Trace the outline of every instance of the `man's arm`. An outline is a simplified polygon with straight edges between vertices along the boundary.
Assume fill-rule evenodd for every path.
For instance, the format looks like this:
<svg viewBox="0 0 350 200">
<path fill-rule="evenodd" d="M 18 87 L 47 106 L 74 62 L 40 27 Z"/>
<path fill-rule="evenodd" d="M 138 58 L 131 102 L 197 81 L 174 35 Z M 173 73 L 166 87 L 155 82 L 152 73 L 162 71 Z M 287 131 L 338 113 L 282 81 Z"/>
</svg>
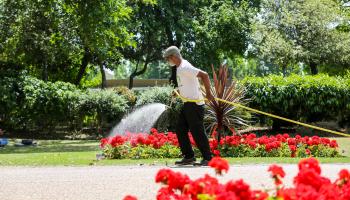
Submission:
<svg viewBox="0 0 350 200">
<path fill-rule="evenodd" d="M 208 73 L 207 73 L 203 71 L 199 71 L 197 75 L 197 77 L 199 77 L 202 81 L 204 85 L 206 92 L 206 98 L 209 100 L 214 100 L 214 98 L 211 92 L 210 80 L 209 77 Z"/>
</svg>

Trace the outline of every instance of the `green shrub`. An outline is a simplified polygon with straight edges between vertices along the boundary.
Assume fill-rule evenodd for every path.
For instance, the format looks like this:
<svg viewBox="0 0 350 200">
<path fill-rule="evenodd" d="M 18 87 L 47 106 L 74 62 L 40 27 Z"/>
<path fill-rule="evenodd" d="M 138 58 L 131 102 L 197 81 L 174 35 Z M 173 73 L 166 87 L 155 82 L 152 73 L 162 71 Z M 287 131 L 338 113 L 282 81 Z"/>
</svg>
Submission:
<svg viewBox="0 0 350 200">
<path fill-rule="evenodd" d="M 182 104 L 181 100 L 178 98 L 172 97 L 171 93 L 172 95 L 173 88 L 169 86 L 170 87 L 157 87 L 151 88 L 142 92 L 138 97 L 137 99 L 136 106 L 141 106 L 152 103 L 161 103 L 166 105 L 169 106 L 167 110 L 162 114 L 156 123 L 155 126 L 159 131 L 175 131 L 176 127 L 176 124 L 178 117 Z"/>
<path fill-rule="evenodd" d="M 350 99 L 350 83 L 349 79 L 338 77 L 331 77 L 323 74 L 315 76 L 303 76 L 293 75 L 285 78 L 281 76 L 272 75 L 264 78 L 254 77 L 245 78 L 241 83 L 247 88 L 247 98 L 251 99 L 249 106 L 256 109 L 282 116 L 296 120 L 310 122 L 326 120 L 335 120 L 340 118 L 341 121 L 349 117 Z M 281 124 L 281 122 L 275 119 L 274 124 Z M 260 118 L 264 121 L 264 117 Z"/>
<path fill-rule="evenodd" d="M 127 101 L 123 97 L 116 95 L 113 91 L 105 90 L 90 90 L 85 94 L 81 96 L 80 109 L 84 116 L 95 116 L 99 126 L 99 128 L 107 127 L 111 127 L 121 120 L 121 119 L 128 109 Z"/>
<path fill-rule="evenodd" d="M 111 145 L 106 145 L 103 149 L 103 154 L 106 158 L 113 159 L 122 159 L 129 158 L 131 153 L 131 148 L 130 144 L 123 144 L 125 145 L 120 145 L 116 147 L 112 147 Z"/>
<path fill-rule="evenodd" d="M 129 107 L 130 106 L 134 106 L 136 104 L 136 100 L 137 98 L 134 92 L 135 91 L 130 90 L 128 87 L 124 86 L 119 86 L 121 87 L 117 87 L 113 88 L 113 90 L 116 94 L 120 95 L 125 98 L 128 102 Z"/>
<path fill-rule="evenodd" d="M 86 90 L 82 90 L 71 84 L 62 82 L 45 82 L 24 74 L 18 76 L 0 77 L 0 100 L 1 106 L 0 110 L 1 126 L 14 131 L 45 133 L 55 134 L 57 132 L 76 130 L 80 130 L 84 127 L 96 128 L 109 128 L 120 120 L 128 108 L 126 100 L 111 91 L 101 90 L 96 90 L 90 91 Z"/>
<path fill-rule="evenodd" d="M 140 106 L 145 105 L 151 103 L 161 103 L 166 105 L 170 105 L 172 99 L 171 94 L 171 93 L 173 89 L 172 87 L 154 87 L 143 91 L 138 97 L 136 104 L 136 106 Z"/>
</svg>

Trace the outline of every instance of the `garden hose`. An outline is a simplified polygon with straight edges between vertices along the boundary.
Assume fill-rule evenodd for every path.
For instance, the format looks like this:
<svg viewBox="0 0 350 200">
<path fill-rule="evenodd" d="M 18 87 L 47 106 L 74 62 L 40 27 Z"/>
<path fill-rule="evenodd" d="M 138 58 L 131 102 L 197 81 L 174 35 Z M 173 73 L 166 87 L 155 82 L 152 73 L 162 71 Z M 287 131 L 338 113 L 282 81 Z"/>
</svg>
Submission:
<svg viewBox="0 0 350 200">
<path fill-rule="evenodd" d="M 292 123 L 300 125 L 306 127 L 322 131 L 330 133 L 337 135 L 348 137 L 350 137 L 350 134 L 346 134 L 341 132 L 331 130 L 304 123 L 275 115 L 255 109 L 236 103 L 225 100 L 219 98 L 215 98 L 215 100 L 232 105 L 238 107 L 248 110 L 252 112 L 261 114 L 274 118 L 286 121 Z M 184 97 L 179 94 L 177 90 L 174 90 L 175 93 L 182 101 L 187 102 L 196 102 L 207 101 L 207 99 L 206 98 L 202 99 L 194 100 L 196 99 L 191 99 Z"/>
</svg>

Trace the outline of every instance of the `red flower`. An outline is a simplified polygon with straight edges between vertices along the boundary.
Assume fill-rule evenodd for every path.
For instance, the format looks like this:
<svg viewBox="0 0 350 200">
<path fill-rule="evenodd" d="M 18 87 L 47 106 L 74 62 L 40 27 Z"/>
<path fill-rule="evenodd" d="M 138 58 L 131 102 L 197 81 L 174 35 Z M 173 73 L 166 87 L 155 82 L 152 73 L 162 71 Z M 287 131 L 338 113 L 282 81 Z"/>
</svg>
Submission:
<svg viewBox="0 0 350 200">
<path fill-rule="evenodd" d="M 158 130 L 154 128 L 151 128 L 150 133 L 155 134 L 159 133 L 158 132 Z"/>
<path fill-rule="evenodd" d="M 126 196 L 122 199 L 125 200 L 137 200 L 137 198 L 133 196 L 129 195 Z"/>
<path fill-rule="evenodd" d="M 106 138 L 102 138 L 100 141 L 100 147 L 103 148 L 108 144 L 108 139 Z"/>
<path fill-rule="evenodd" d="M 339 178 L 342 179 L 346 180 L 350 180 L 350 174 L 348 170 L 346 169 L 342 169 L 339 173 Z"/>
<path fill-rule="evenodd" d="M 306 149 L 305 152 L 307 155 L 311 155 L 311 151 L 308 149 Z"/>
<path fill-rule="evenodd" d="M 114 147 L 124 144 L 127 140 L 128 139 L 123 137 L 123 136 L 118 135 L 116 136 L 115 136 L 112 138 L 111 139 L 109 142 L 110 143 L 112 147 Z"/>
<path fill-rule="evenodd" d="M 302 185 L 297 186 L 296 188 L 296 192 L 297 200 L 314 200 L 323 199 L 319 193 L 315 189 L 310 186 L 301 184 Z"/>
<path fill-rule="evenodd" d="M 239 198 L 234 194 L 236 193 L 229 191 L 230 192 L 223 191 L 225 192 L 222 192 L 215 196 L 217 197 L 214 199 L 219 200 L 239 200 Z"/>
<path fill-rule="evenodd" d="M 168 169 L 162 169 L 160 170 L 159 170 L 156 176 L 155 181 L 157 183 L 169 184 L 168 183 L 169 175 L 170 177 L 173 172 L 172 170 Z"/>
<path fill-rule="evenodd" d="M 174 191 L 167 187 L 162 187 L 164 188 L 161 188 L 158 192 L 156 199 L 159 200 L 171 200 L 169 199 L 174 200 L 189 200 L 189 198 L 184 198 L 180 195 L 175 193 Z"/>
<path fill-rule="evenodd" d="M 307 169 L 309 169 L 313 170 L 318 174 L 322 173 L 321 172 L 321 168 L 320 168 L 318 160 L 314 158 L 306 158 L 308 159 L 303 159 L 299 162 L 298 166 L 300 171 Z"/>
<path fill-rule="evenodd" d="M 267 200 L 269 196 L 269 194 L 265 192 L 257 190 L 253 191 L 252 192 L 252 198 L 255 200 Z"/>
<path fill-rule="evenodd" d="M 339 180 L 350 180 L 350 172 L 346 170 L 341 170 L 339 174 L 339 179 L 334 184 L 328 179 L 320 175 L 321 170 L 319 169 L 318 160 L 311 158 L 300 161 L 299 166 L 299 173 L 294 179 L 295 188 L 280 188 L 271 196 L 267 193 L 259 190 L 255 191 L 250 190 L 250 186 L 242 180 L 230 181 L 225 184 L 219 183 L 218 179 L 207 175 L 194 181 L 190 180 L 187 176 L 178 172 L 174 172 L 168 169 L 163 169 L 158 172 L 155 181 L 164 183 L 168 185 L 162 187 L 157 194 L 157 200 L 194 200 L 203 199 L 230 200 L 262 200 L 273 199 L 296 200 L 350 200 L 350 182 L 339 185 Z M 286 175 L 282 168 L 276 165 L 271 165 L 268 170 L 275 177 L 282 178 Z M 216 157 L 217 161 L 216 164 L 223 159 Z"/>
<path fill-rule="evenodd" d="M 284 200 L 296 200 L 297 198 L 296 194 L 296 190 L 293 188 L 283 188 L 279 190 L 278 189 L 277 196 L 283 199 Z"/>
<path fill-rule="evenodd" d="M 229 181 L 226 185 L 226 191 L 231 191 L 235 193 L 238 198 L 239 199 L 246 200 L 246 199 L 248 200 L 252 198 L 252 193 L 250 189 L 250 186 L 247 184 L 241 179 L 237 181 Z"/>
<path fill-rule="evenodd" d="M 346 184 L 350 181 L 350 174 L 348 170 L 346 169 L 342 169 L 339 173 L 339 177 L 336 181 L 337 184 L 341 186 L 345 185 Z"/>
<path fill-rule="evenodd" d="M 320 190 L 319 189 L 323 184 L 327 184 L 331 182 L 327 179 L 322 177 L 314 170 L 307 168 L 304 169 L 299 171 L 299 172 L 295 178 L 294 179 L 294 184 L 298 186 L 301 185 L 305 185 L 310 186 L 316 190 Z"/>
<path fill-rule="evenodd" d="M 282 167 L 281 167 L 277 165 L 271 165 L 268 170 L 269 171 L 271 172 L 273 176 L 280 176 L 281 178 L 285 177 L 285 173 Z"/>
<path fill-rule="evenodd" d="M 289 145 L 289 148 L 292 152 L 296 152 L 297 151 L 297 147 L 294 145 Z"/>
<path fill-rule="evenodd" d="M 213 153 L 216 157 L 220 157 L 220 151 L 218 150 L 214 150 Z"/>
<path fill-rule="evenodd" d="M 272 177 L 275 181 L 275 184 L 278 185 L 282 184 L 281 178 L 284 178 L 285 177 L 285 173 L 282 167 L 275 165 L 271 165 L 268 170 L 270 172 L 271 172 Z"/>
<path fill-rule="evenodd" d="M 336 140 L 332 140 L 330 143 L 330 147 L 335 148 L 339 147 L 338 146 L 337 141 Z"/>
<path fill-rule="evenodd" d="M 208 165 L 213 168 L 214 168 L 217 174 L 222 175 L 223 170 L 224 171 L 227 172 L 229 169 L 229 165 L 228 161 L 219 157 L 214 157 L 209 163 Z"/>
<path fill-rule="evenodd" d="M 186 184 L 188 184 L 190 180 L 188 176 L 183 174 L 179 172 L 175 172 L 169 169 L 162 169 L 158 171 L 158 172 L 155 179 L 156 183 L 158 183 L 160 182 L 167 185 L 171 189 L 177 189 L 182 190 Z"/>
<path fill-rule="evenodd" d="M 293 146 L 296 145 L 296 139 L 292 138 L 290 138 L 286 141 L 289 143 L 287 144 L 291 146 L 292 144 Z"/>
<path fill-rule="evenodd" d="M 196 179 L 198 180 L 193 181 L 189 184 L 184 187 L 184 194 L 193 197 L 193 199 L 196 199 L 197 195 L 200 194 L 211 194 L 211 195 L 215 194 L 218 190 L 219 187 L 221 186 L 216 178 L 212 177 L 207 174 L 205 174 L 204 177 L 200 178 Z"/>
<path fill-rule="evenodd" d="M 256 142 L 252 141 L 248 141 L 248 146 L 249 144 L 250 148 L 255 149 L 257 145 Z"/>
</svg>

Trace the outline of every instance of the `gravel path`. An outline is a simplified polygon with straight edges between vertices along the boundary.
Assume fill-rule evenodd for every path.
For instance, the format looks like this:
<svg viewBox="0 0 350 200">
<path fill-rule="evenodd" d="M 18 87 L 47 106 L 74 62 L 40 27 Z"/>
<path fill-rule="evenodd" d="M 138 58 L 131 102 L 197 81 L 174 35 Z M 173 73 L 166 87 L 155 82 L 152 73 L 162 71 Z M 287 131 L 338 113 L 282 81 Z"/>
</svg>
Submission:
<svg viewBox="0 0 350 200">
<path fill-rule="evenodd" d="M 132 194 L 143 200 L 153 200 L 160 185 L 155 184 L 154 179 L 155 175 L 159 169 L 164 168 L 163 166 L 90 166 L 88 167 L 0 167 L 0 199 L 3 200 L 113 200 L 111 199 L 121 200 L 126 194 Z M 254 188 L 273 188 L 272 182 L 267 172 L 268 165 L 232 165 L 228 174 L 221 178 L 222 182 L 231 179 L 237 179 L 242 178 Z M 337 177 L 339 170 L 345 168 L 350 169 L 350 164 L 322 164 L 322 173 L 333 180 Z M 192 178 L 203 176 L 206 173 L 214 175 L 213 170 L 209 168 L 188 168 L 173 168 L 173 170 L 187 173 Z M 287 174 L 285 184 L 292 185 L 292 178 L 297 174 L 297 165 L 282 165 Z"/>
</svg>

